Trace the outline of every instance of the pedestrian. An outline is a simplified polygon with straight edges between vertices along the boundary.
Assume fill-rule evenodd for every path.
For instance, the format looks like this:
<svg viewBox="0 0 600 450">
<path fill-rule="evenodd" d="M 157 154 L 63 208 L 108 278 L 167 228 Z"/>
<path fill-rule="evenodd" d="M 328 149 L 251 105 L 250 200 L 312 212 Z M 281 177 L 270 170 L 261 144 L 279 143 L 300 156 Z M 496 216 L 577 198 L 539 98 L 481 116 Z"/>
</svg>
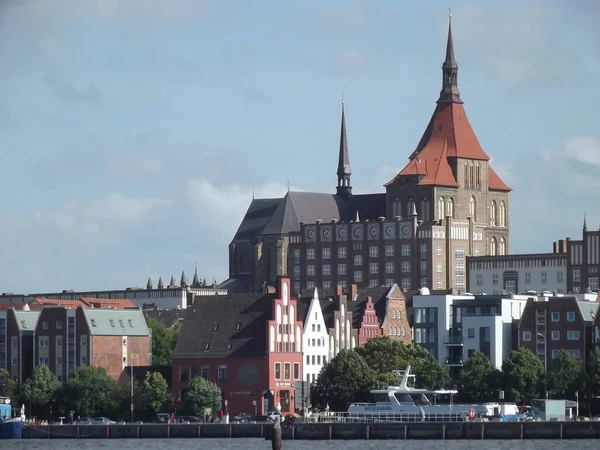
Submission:
<svg viewBox="0 0 600 450">
<path fill-rule="evenodd" d="M 72 425 L 74 422 L 74 411 L 71 410 L 69 413 L 68 417 L 69 423 L 70 424 Z"/>
</svg>

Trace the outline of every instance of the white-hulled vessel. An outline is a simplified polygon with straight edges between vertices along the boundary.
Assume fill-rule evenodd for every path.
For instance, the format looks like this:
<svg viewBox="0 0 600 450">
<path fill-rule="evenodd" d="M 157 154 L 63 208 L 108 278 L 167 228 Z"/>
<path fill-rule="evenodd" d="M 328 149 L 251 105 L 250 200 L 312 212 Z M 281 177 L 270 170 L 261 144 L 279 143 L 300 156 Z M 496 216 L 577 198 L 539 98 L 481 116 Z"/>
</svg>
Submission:
<svg viewBox="0 0 600 450">
<path fill-rule="evenodd" d="M 410 373 L 410 365 L 406 370 L 394 372 L 400 380 L 400 386 L 390 386 L 382 390 L 378 389 L 370 391 L 374 401 L 373 403 L 357 403 L 351 404 L 348 410 L 348 415 L 365 419 L 392 421 L 460 421 L 465 419 L 492 415 L 495 404 L 453 404 L 453 397 L 459 391 L 442 389 L 430 390 L 413 388 L 408 386 L 408 381 L 416 376 Z"/>
</svg>

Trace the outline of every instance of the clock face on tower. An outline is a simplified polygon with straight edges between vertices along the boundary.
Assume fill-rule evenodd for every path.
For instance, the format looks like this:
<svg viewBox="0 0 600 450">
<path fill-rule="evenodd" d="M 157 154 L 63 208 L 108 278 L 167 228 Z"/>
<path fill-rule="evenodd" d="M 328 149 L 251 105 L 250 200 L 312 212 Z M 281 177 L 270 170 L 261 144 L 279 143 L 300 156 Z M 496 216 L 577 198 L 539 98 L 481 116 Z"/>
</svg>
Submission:
<svg viewBox="0 0 600 450">
<path fill-rule="evenodd" d="M 404 225 L 402 228 L 402 234 L 406 236 L 407 235 L 409 234 L 410 229 L 408 225 Z"/>
<path fill-rule="evenodd" d="M 373 227 L 369 230 L 369 234 L 373 237 L 375 237 L 377 234 L 377 228 Z"/>
<path fill-rule="evenodd" d="M 360 228 L 356 228 L 355 227 L 354 232 L 355 237 L 360 237 L 362 233 L 362 230 Z"/>
<path fill-rule="evenodd" d="M 392 226 L 387 226 L 385 231 L 388 236 L 390 236 L 393 234 L 393 230 L 394 231 Z"/>
<path fill-rule="evenodd" d="M 345 228 L 340 228 L 338 231 L 338 236 L 342 238 L 346 236 L 346 232 Z"/>
<path fill-rule="evenodd" d="M 313 239 L 315 234 L 313 230 L 308 230 L 307 235 L 307 236 L 309 239 Z"/>
<path fill-rule="evenodd" d="M 322 234 L 323 234 L 324 239 L 325 238 L 329 238 L 331 234 L 329 229 L 324 229 Z"/>
</svg>

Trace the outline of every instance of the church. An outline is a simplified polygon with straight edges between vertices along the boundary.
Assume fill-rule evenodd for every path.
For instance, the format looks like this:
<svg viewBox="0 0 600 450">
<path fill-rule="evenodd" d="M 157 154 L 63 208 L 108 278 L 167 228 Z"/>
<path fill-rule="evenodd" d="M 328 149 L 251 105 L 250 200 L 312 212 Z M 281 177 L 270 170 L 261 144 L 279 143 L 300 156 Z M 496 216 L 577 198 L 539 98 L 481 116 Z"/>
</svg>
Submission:
<svg viewBox="0 0 600 450">
<path fill-rule="evenodd" d="M 253 199 L 229 247 L 229 279 L 219 286 L 231 292 L 256 292 L 267 286 L 274 286 L 278 276 L 290 276 L 294 294 L 316 287 L 325 293 L 334 291 L 337 285 L 367 287 L 390 286 L 396 283 L 406 292 L 427 286 L 430 290 L 461 292 L 466 289 L 466 256 L 503 255 L 509 251 L 509 194 L 511 190 L 493 169 L 468 120 L 458 86 L 458 66 L 455 58 L 451 22 L 449 22 L 445 59 L 442 65 L 442 87 L 432 116 L 415 150 L 410 154 L 407 164 L 395 177 L 384 184 L 385 193 L 353 194 L 344 108 L 342 104 L 336 193 L 289 192 L 282 198 Z"/>
</svg>

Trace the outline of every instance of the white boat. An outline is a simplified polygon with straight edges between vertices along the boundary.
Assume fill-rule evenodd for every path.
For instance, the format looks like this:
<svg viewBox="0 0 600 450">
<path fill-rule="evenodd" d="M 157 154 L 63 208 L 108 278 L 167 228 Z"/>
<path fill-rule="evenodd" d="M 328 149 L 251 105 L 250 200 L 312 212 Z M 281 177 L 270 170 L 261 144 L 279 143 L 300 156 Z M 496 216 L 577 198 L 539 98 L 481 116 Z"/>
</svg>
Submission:
<svg viewBox="0 0 600 450">
<path fill-rule="evenodd" d="M 385 389 L 370 390 L 374 403 L 354 403 L 349 406 L 348 415 L 366 420 L 391 421 L 459 421 L 494 415 L 494 409 L 497 404 L 453 404 L 453 396 L 459 392 L 455 390 L 438 389 L 434 390 L 419 389 L 408 386 L 409 379 L 414 379 L 415 375 L 410 373 L 410 365 L 403 371 L 394 371 L 400 380 L 399 386 L 390 386 Z"/>
</svg>

